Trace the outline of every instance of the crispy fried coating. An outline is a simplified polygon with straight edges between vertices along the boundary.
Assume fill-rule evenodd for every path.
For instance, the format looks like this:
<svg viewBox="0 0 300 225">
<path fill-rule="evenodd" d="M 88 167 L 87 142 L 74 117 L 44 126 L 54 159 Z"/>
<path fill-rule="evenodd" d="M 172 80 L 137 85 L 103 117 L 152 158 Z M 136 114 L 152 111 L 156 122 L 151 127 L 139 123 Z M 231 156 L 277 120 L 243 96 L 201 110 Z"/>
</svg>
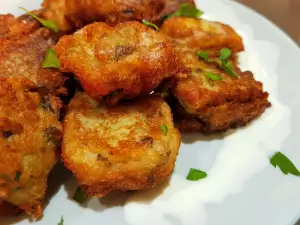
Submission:
<svg viewBox="0 0 300 225">
<path fill-rule="evenodd" d="M 16 35 L 29 33 L 38 28 L 39 26 L 38 22 L 30 16 L 26 15 L 21 16 L 17 18 L 10 14 L 0 14 L 0 40 L 6 38 L 11 37 Z"/>
<path fill-rule="evenodd" d="M 173 90 L 175 96 L 183 107 L 177 107 L 176 114 L 180 130 L 185 131 L 200 131 L 204 133 L 210 133 L 218 131 L 224 131 L 230 128 L 242 126 L 261 115 L 270 104 L 267 99 L 269 94 L 264 92 L 262 84 L 254 79 L 253 75 L 250 71 L 243 72 L 235 65 L 234 69 L 239 77 L 234 78 L 222 70 L 217 63 L 209 63 L 199 59 L 194 52 L 187 51 L 182 53 L 184 62 L 190 70 L 187 78 L 179 78 Z M 206 75 L 207 71 L 216 74 L 222 78 L 222 80 L 214 81 L 209 79 Z"/>
<path fill-rule="evenodd" d="M 196 53 L 196 51 L 203 50 L 212 52 L 217 51 L 223 48 L 230 48 L 234 52 L 238 52 L 244 50 L 242 39 L 230 26 L 220 23 L 197 18 L 178 17 L 174 17 L 166 20 L 163 24 L 161 28 L 161 32 L 171 38 L 175 42 L 177 47 L 181 49 L 193 49 Z"/>
<path fill-rule="evenodd" d="M 42 16 L 47 19 L 56 20 L 59 28 L 63 32 L 69 32 L 82 27 L 92 22 L 98 21 L 99 22 L 104 22 L 110 25 L 114 25 L 126 21 L 141 21 L 144 19 L 158 23 L 161 21 L 162 16 L 173 13 L 177 10 L 180 4 L 185 3 L 189 3 L 194 4 L 194 0 L 117 0 L 113 1 L 109 0 L 44 0 Z"/>
<path fill-rule="evenodd" d="M 53 19 L 57 21 L 60 30 L 65 31 L 75 30 L 73 28 L 80 28 L 89 23 L 96 21 L 104 22 L 111 25 L 115 25 L 121 22 L 136 20 L 140 21 L 144 19 L 152 21 L 154 20 L 158 20 L 165 5 L 165 0 L 113 0 L 115 1 L 107 0 L 44 0 L 43 7 L 44 11 L 43 16 L 48 19 Z"/>
<path fill-rule="evenodd" d="M 24 76 L 36 83 L 40 87 L 46 87 L 52 94 L 56 92 L 59 94 L 61 88 L 64 84 L 66 78 L 56 69 L 46 69 L 42 68 L 42 64 L 47 49 L 53 47 L 56 43 L 58 39 L 57 35 L 45 28 L 39 28 L 38 24 L 27 16 L 22 16 L 18 18 L 15 18 L 9 15 L 3 15 L 1 21 L 9 21 L 1 23 L 0 30 L 2 33 L 0 40 L 1 47 L 0 52 L 0 77 L 11 77 Z"/>
<path fill-rule="evenodd" d="M 47 186 L 47 177 L 57 158 L 57 151 L 59 147 L 62 134 L 62 127 L 58 119 L 59 110 L 61 104 L 59 99 L 48 94 L 42 95 L 36 92 L 36 85 L 31 81 L 23 77 L 0 77 L 0 198 L 20 208 L 33 217 L 38 218 L 42 217 L 42 210 L 41 201 L 44 197 Z"/>
<path fill-rule="evenodd" d="M 114 101 L 115 104 L 119 98 L 132 98 L 142 94 L 148 94 L 164 80 L 177 74 L 181 68 L 180 58 L 173 48 L 172 43 L 165 36 L 146 26 L 138 22 L 125 22 L 114 27 L 111 27 L 103 23 L 94 23 L 83 28 L 72 35 L 62 37 L 56 46 L 56 52 L 61 64 L 62 71 L 72 72 L 80 81 L 85 91 L 92 97 L 100 100 L 103 96 L 118 94 L 117 98 Z"/>
<path fill-rule="evenodd" d="M 64 134 L 62 146 L 62 157 L 66 166 L 73 172 L 79 181 L 80 185 L 92 196 L 104 196 L 114 190 L 119 190 L 123 191 L 144 189 L 153 187 L 170 176 L 174 166 L 179 149 L 181 140 L 179 131 L 174 128 L 173 120 L 170 108 L 162 99 L 156 97 L 141 99 L 135 102 L 129 102 L 123 103 L 117 106 L 107 107 L 98 103 L 89 97 L 84 93 L 78 93 L 69 105 L 69 110 L 64 121 Z M 167 133 L 163 133 L 161 126 L 167 126 Z"/>
</svg>

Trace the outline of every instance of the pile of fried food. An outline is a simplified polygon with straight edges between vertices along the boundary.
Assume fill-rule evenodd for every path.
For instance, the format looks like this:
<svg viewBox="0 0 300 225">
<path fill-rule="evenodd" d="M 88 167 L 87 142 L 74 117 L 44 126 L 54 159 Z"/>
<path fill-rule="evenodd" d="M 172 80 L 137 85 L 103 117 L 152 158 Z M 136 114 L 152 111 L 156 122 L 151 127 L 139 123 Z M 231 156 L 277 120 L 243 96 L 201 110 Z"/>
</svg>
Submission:
<svg viewBox="0 0 300 225">
<path fill-rule="evenodd" d="M 33 218 L 41 218 L 43 211 L 42 203 L 47 187 L 47 177 L 57 161 L 61 157 L 66 167 L 73 172 L 81 187 L 88 195 L 102 197 L 115 190 L 125 191 L 151 188 L 168 178 L 172 172 L 178 153 L 181 141 L 179 130 L 183 132 L 200 132 L 206 134 L 223 131 L 245 125 L 262 114 L 270 105 L 261 83 L 255 80 L 251 72 L 241 70 L 238 66 L 238 53 L 244 50 L 242 38 L 228 25 L 199 18 L 201 11 L 196 8 L 192 0 L 45 0 L 41 9 L 16 17 L 9 14 L 0 16 L 0 202 L 0 214 L 7 213 L 6 207 L 9 203 Z"/>
</svg>

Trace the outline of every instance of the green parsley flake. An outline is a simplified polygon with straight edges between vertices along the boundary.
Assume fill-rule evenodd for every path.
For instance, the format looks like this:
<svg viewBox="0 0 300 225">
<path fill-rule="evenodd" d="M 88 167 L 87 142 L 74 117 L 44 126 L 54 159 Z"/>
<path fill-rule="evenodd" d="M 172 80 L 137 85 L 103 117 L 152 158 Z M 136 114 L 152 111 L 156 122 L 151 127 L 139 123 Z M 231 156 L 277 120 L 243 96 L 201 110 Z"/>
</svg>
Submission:
<svg viewBox="0 0 300 225">
<path fill-rule="evenodd" d="M 193 168 L 191 168 L 188 175 L 187 175 L 186 179 L 192 181 L 197 181 L 199 180 L 207 177 L 207 173 L 203 171 L 198 170 Z"/>
<path fill-rule="evenodd" d="M 209 57 L 209 54 L 206 52 L 200 52 L 200 51 L 195 54 L 204 60 L 207 61 L 208 61 Z"/>
<path fill-rule="evenodd" d="M 42 67 L 45 68 L 60 68 L 60 63 L 56 55 L 56 52 L 50 48 L 49 47 L 46 51 L 46 55 L 42 64 Z"/>
<path fill-rule="evenodd" d="M 158 31 L 160 30 L 157 25 L 154 24 L 144 19 L 142 21 L 143 24 L 149 27 L 151 27 Z"/>
<path fill-rule="evenodd" d="M 231 56 L 232 52 L 231 50 L 227 48 L 224 48 L 220 50 L 220 54 L 219 58 L 221 61 L 225 61 L 229 59 Z"/>
<path fill-rule="evenodd" d="M 204 12 L 198 9 L 192 4 L 186 3 L 182 3 L 179 8 L 175 13 L 168 15 L 166 15 L 168 16 L 163 18 L 167 19 L 173 17 L 193 17 L 198 18 L 202 16 Z"/>
<path fill-rule="evenodd" d="M 160 128 L 164 135 L 165 137 L 167 135 L 168 131 L 168 127 L 165 125 L 161 125 L 161 127 Z"/>
<path fill-rule="evenodd" d="M 73 197 L 74 200 L 79 203 L 82 204 L 88 199 L 88 194 L 83 190 L 81 189 L 83 188 L 78 187 Z"/>
<path fill-rule="evenodd" d="M 14 181 L 19 182 L 20 179 L 22 174 L 19 170 L 18 173 L 17 171 L 14 179 Z"/>
<path fill-rule="evenodd" d="M 210 72 L 204 72 L 204 75 L 208 78 L 214 81 L 218 81 L 223 79 L 220 75 Z"/>
<path fill-rule="evenodd" d="M 64 219 L 62 215 L 61 218 L 61 219 L 59 223 L 57 224 L 60 225 L 64 225 Z"/>
<path fill-rule="evenodd" d="M 46 20 L 41 18 L 29 11 L 24 8 L 20 7 L 23 10 L 29 15 L 38 21 L 41 25 L 54 31 L 54 32 L 58 32 L 58 28 L 57 24 L 55 20 Z"/>
<path fill-rule="evenodd" d="M 226 62 L 227 61 L 222 61 L 221 64 L 221 69 L 230 75 L 231 77 L 236 78 L 238 77 L 237 73 L 234 70 L 232 63 L 228 61 Z"/>
<path fill-rule="evenodd" d="M 276 169 L 277 165 L 280 169 L 285 175 L 290 174 L 297 176 L 300 176 L 300 172 L 295 166 L 284 154 L 280 152 L 276 152 L 272 157 L 270 160 L 270 162 Z"/>
</svg>

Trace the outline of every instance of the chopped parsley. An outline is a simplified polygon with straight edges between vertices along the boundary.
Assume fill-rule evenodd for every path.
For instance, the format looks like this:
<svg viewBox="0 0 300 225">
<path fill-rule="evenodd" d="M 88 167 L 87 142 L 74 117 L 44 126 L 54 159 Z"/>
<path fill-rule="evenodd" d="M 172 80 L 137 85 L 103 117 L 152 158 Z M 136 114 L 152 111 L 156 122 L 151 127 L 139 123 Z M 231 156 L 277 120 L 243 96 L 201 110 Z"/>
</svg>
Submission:
<svg viewBox="0 0 300 225">
<path fill-rule="evenodd" d="M 175 13 L 163 16 L 162 19 L 163 21 L 172 17 L 193 17 L 198 18 L 202 16 L 203 15 L 203 11 L 200 11 L 202 10 L 196 8 L 193 4 L 188 3 L 184 3 L 180 5 L 178 10 Z"/>
<path fill-rule="evenodd" d="M 200 51 L 195 54 L 204 60 L 204 61 L 208 61 L 209 60 L 209 56 L 208 52 L 200 52 Z"/>
<path fill-rule="evenodd" d="M 203 171 L 197 169 L 191 168 L 188 175 L 187 175 L 186 179 L 192 181 L 196 181 L 207 177 L 207 173 Z"/>
<path fill-rule="evenodd" d="M 167 135 L 168 131 L 168 127 L 165 125 L 161 125 L 160 128 L 164 135 L 165 137 Z"/>
<path fill-rule="evenodd" d="M 46 51 L 46 54 L 43 62 L 42 65 L 43 68 L 60 68 L 60 63 L 56 55 L 56 52 L 50 48 L 49 47 Z"/>
<path fill-rule="evenodd" d="M 232 52 L 231 50 L 227 48 L 224 48 L 220 50 L 219 60 L 220 59 L 221 61 L 225 61 L 230 59 L 229 58 L 231 57 Z"/>
<path fill-rule="evenodd" d="M 291 174 L 296 176 L 300 176 L 300 172 L 296 167 L 284 154 L 280 152 L 277 152 L 271 157 L 270 162 L 275 168 L 278 166 L 282 172 L 286 175 Z"/>
<path fill-rule="evenodd" d="M 237 78 L 238 76 L 234 70 L 232 63 L 228 61 L 227 62 L 223 61 L 221 61 L 221 69 L 225 71 L 227 73 L 234 78 Z"/>
<path fill-rule="evenodd" d="M 79 203 L 82 204 L 88 199 L 88 194 L 80 187 L 78 187 L 73 197 L 74 200 Z"/>
<path fill-rule="evenodd" d="M 62 215 L 60 221 L 58 224 L 59 225 L 64 225 L 64 219 Z"/>
<path fill-rule="evenodd" d="M 208 78 L 214 81 L 217 81 L 222 80 L 222 77 L 219 75 L 212 72 L 204 72 L 204 75 Z"/>
<path fill-rule="evenodd" d="M 232 52 L 231 50 L 227 48 L 224 48 L 220 50 L 218 59 L 214 60 L 210 60 L 209 58 L 209 54 L 206 52 L 202 52 L 200 51 L 196 52 L 196 55 L 200 57 L 202 59 L 207 62 L 211 62 L 216 63 L 220 66 L 222 70 L 232 77 L 237 79 L 238 75 L 234 70 L 232 62 L 229 61 L 230 58 L 232 54 Z"/>
<path fill-rule="evenodd" d="M 19 170 L 18 173 L 17 171 L 14 179 L 14 181 L 19 182 L 20 179 L 22 174 Z"/>
<path fill-rule="evenodd" d="M 54 31 L 54 32 L 58 32 L 58 28 L 57 24 L 55 20 L 46 20 L 41 18 L 29 11 L 24 8 L 20 7 L 23 10 L 29 15 L 38 21 L 41 25 Z"/>
<path fill-rule="evenodd" d="M 149 27 L 153 28 L 158 31 L 160 30 L 157 25 L 154 24 L 144 19 L 142 21 L 143 24 Z"/>
</svg>

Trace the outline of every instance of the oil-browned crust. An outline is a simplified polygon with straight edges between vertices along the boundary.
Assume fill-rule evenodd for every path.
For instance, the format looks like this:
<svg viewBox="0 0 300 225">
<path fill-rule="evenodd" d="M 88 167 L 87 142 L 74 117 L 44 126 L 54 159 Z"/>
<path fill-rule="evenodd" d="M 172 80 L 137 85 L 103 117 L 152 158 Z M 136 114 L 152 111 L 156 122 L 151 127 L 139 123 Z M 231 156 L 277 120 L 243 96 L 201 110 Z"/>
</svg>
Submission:
<svg viewBox="0 0 300 225">
<path fill-rule="evenodd" d="M 29 33 L 39 28 L 39 24 L 36 20 L 31 17 L 27 15 L 24 15 L 17 18 L 10 14 L 0 14 L 0 40 L 6 38 L 11 37 L 17 35 Z"/>
<path fill-rule="evenodd" d="M 1 203 L 0 204 L 0 218 L 7 217 L 9 217 L 17 215 L 19 211 L 18 207 L 12 205 L 4 201 Z"/>
<path fill-rule="evenodd" d="M 229 26 L 221 23 L 197 18 L 177 17 L 172 17 L 164 22 L 161 28 L 161 32 L 171 38 L 176 44 L 178 48 L 183 49 L 193 49 L 195 52 L 200 50 L 211 51 L 217 51 L 223 48 L 230 48 L 234 52 L 238 52 L 244 50 L 243 42 L 241 37 Z"/>
<path fill-rule="evenodd" d="M 42 211 L 41 200 L 43 199 L 47 186 L 47 177 L 57 158 L 57 151 L 59 147 L 62 134 L 62 127 L 58 119 L 61 103 L 59 99 L 48 94 L 41 95 L 35 91 L 37 87 L 33 82 L 24 77 L 0 77 L 0 194 L 0 198 L 22 209 L 31 216 L 39 219 L 42 215 Z M 19 179 L 15 178 L 19 172 Z"/>
<path fill-rule="evenodd" d="M 241 37 L 230 27 L 221 23 L 205 21 L 201 19 L 173 17 L 167 20 L 162 26 L 161 31 L 174 41 L 176 49 L 180 55 L 183 63 L 186 67 L 186 76 L 178 76 L 177 80 L 173 88 L 173 94 L 178 100 L 178 105 L 174 108 L 176 121 L 178 126 L 181 131 L 199 131 L 205 133 L 209 133 L 223 131 L 235 127 L 242 126 L 261 115 L 270 104 L 268 101 L 268 93 L 263 91 L 262 83 L 255 80 L 252 73 L 248 71 L 242 72 L 237 65 L 237 57 L 235 53 L 243 50 L 243 43 Z M 197 51 L 201 50 L 209 53 L 210 59 L 216 59 L 219 55 L 219 51 L 223 48 L 231 48 L 233 55 L 230 60 L 236 73 L 238 74 L 236 79 L 222 69 L 220 63 L 212 62 L 206 62 L 196 55 Z M 214 81 L 208 78 L 206 74 L 208 72 L 221 76 L 222 80 Z"/>
<path fill-rule="evenodd" d="M 85 91 L 91 96 L 98 99 L 117 91 L 123 94 L 119 97 L 132 98 L 142 94 L 147 94 L 160 84 L 163 79 L 171 77 L 178 73 L 181 69 L 181 65 L 179 57 L 173 48 L 172 42 L 166 39 L 166 37 L 152 29 L 138 22 L 125 22 L 114 27 L 111 27 L 103 23 L 94 23 L 83 28 L 72 35 L 62 37 L 59 41 L 55 48 L 63 71 L 72 72 L 80 81 Z"/>
<path fill-rule="evenodd" d="M 44 11 L 43 16 L 48 19 L 53 19 L 57 21 L 61 31 L 69 31 L 75 28 L 80 28 L 89 23 L 96 21 L 104 22 L 111 25 L 115 25 L 121 22 L 137 20 L 140 21 L 144 19 L 152 21 L 158 19 L 162 12 L 165 6 L 165 0 L 117 0 L 113 1 L 109 0 L 44 0 L 43 7 Z"/>
<path fill-rule="evenodd" d="M 263 91 L 262 83 L 255 80 L 251 72 L 241 72 L 237 66 L 234 67 L 238 77 L 234 78 L 219 68 L 218 64 L 205 62 L 201 60 L 192 52 L 184 52 L 182 57 L 187 66 L 191 69 L 187 78 L 179 78 L 173 90 L 175 96 L 184 108 L 186 112 L 182 113 L 183 110 L 176 110 L 176 116 L 180 130 L 185 131 L 200 131 L 204 133 L 209 133 L 219 131 L 223 131 L 233 127 L 241 126 L 256 118 L 263 113 L 266 108 L 270 106 L 268 99 L 268 93 Z M 220 76 L 223 79 L 219 81 L 213 81 L 205 76 L 205 72 L 211 72 Z"/>
<path fill-rule="evenodd" d="M 103 196 L 114 190 L 119 190 L 123 191 L 144 189 L 153 187 L 170 176 L 174 166 L 179 149 L 181 140 L 179 131 L 174 128 L 173 120 L 170 108 L 162 99 L 154 97 L 141 99 L 134 102 L 125 102 L 117 106 L 111 107 L 106 107 L 98 103 L 83 93 L 78 93 L 72 100 L 69 106 L 69 110 L 64 121 L 64 134 L 62 146 L 62 157 L 66 166 L 73 172 L 79 181 L 80 185 L 92 196 Z M 162 124 L 168 126 L 168 131 L 165 136 L 161 129 Z"/>
<path fill-rule="evenodd" d="M 0 53 L 0 77 L 11 77 L 24 76 L 36 83 L 40 87 L 46 87 L 50 92 L 55 94 L 56 90 L 60 94 L 62 86 L 64 85 L 65 77 L 56 69 L 43 69 L 42 64 L 47 49 L 53 47 L 56 43 L 58 39 L 57 35 L 45 28 L 39 28 L 38 24 L 27 16 L 23 16 L 16 18 L 10 15 L 2 15 L 0 18 L 0 42 L 1 46 Z"/>
</svg>

